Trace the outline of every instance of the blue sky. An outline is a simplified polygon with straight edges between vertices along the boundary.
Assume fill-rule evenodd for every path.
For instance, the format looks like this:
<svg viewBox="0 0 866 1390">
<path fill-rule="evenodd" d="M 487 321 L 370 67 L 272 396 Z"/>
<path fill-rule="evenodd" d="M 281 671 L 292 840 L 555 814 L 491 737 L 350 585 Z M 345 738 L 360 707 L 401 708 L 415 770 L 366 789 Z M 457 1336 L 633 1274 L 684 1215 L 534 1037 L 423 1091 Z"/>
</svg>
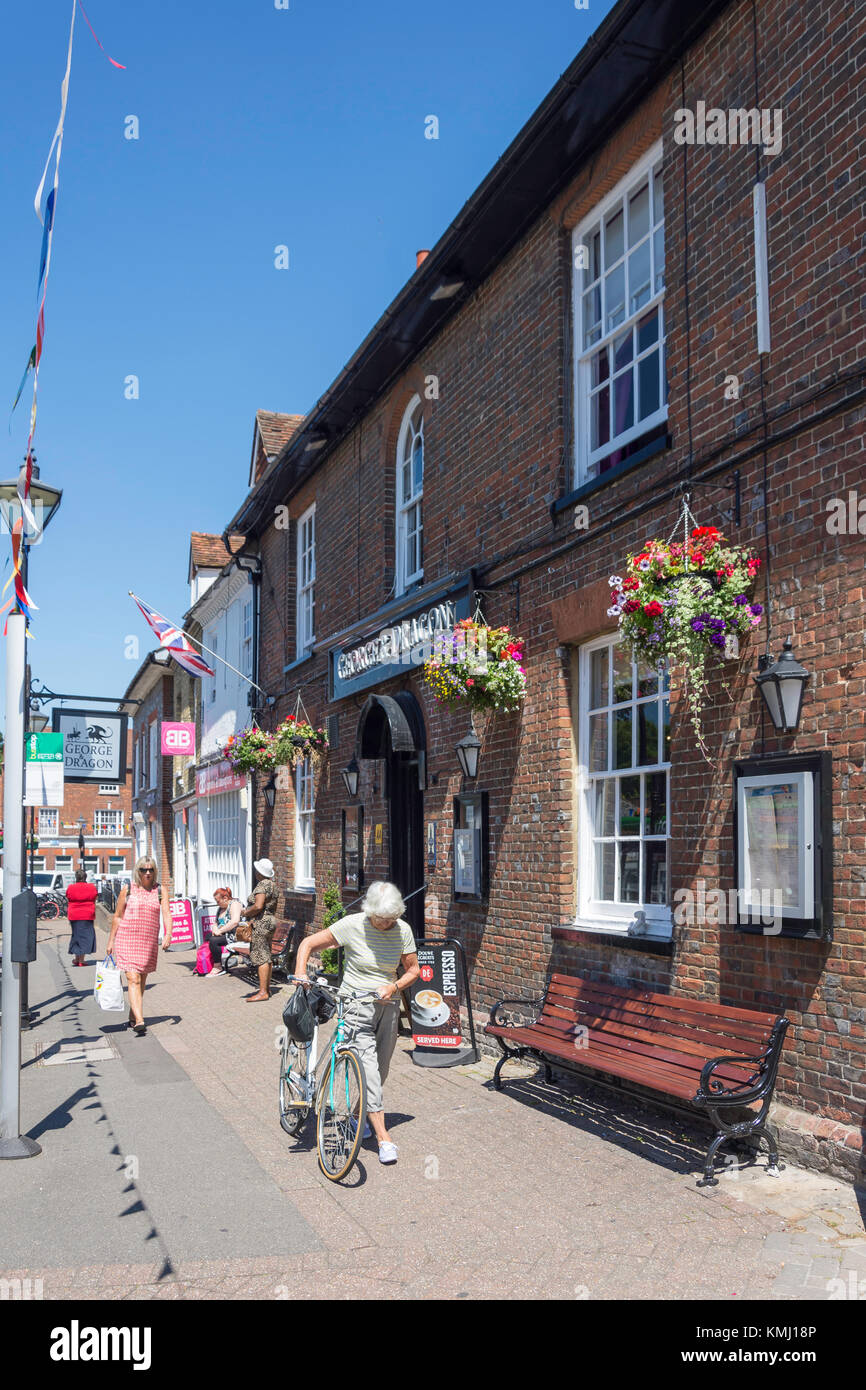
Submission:
<svg viewBox="0 0 866 1390">
<path fill-rule="evenodd" d="M 414 268 L 416 249 L 431 247 L 609 10 L 613 0 L 590 0 L 589 11 L 575 9 L 574 0 L 443 0 L 416 6 L 401 0 L 290 0 L 290 10 L 277 10 L 272 0 L 138 0 L 120 5 L 88 0 L 87 14 L 107 50 L 128 68 L 116 71 L 99 50 L 78 12 L 62 161 L 40 383 L 36 452 L 43 479 L 64 489 L 63 505 L 31 558 L 31 593 L 38 606 L 29 656 L 35 677 L 55 690 L 120 695 L 136 668 L 124 655 L 126 634 L 138 634 L 142 656 L 149 648 L 148 630 L 126 592 L 130 587 L 176 622 L 189 604 L 186 578 L 190 530 L 221 531 L 245 496 L 255 410 L 306 412 L 326 389 Z M 0 59 L 2 131 L 0 400 L 8 411 L 34 339 L 36 280 L 41 234 L 32 203 L 58 115 L 72 0 L 9 7 Z M 26 445 L 29 386 L 2 441 L 4 478 L 16 475 Z M 274 247 L 289 246 L 290 270 L 274 269 Z M 424 139 L 424 117 L 439 117 L 440 140 Z M 140 399 L 124 399 L 125 378 L 139 377 Z M 128 115 L 139 117 L 140 139 L 123 138 Z M 3 583 L 10 573 L 8 537 L 1 537 Z"/>
</svg>

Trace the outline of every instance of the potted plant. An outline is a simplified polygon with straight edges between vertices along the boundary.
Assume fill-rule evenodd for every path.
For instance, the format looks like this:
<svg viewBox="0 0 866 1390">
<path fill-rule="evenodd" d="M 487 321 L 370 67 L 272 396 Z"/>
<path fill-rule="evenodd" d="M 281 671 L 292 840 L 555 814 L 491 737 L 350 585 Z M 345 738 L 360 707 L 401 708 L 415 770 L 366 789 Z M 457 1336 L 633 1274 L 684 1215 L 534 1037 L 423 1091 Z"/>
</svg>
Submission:
<svg viewBox="0 0 866 1390">
<path fill-rule="evenodd" d="M 274 735 L 253 725 L 229 737 L 222 750 L 223 756 L 229 761 L 234 771 L 246 773 L 271 770 L 276 764 Z"/>
<path fill-rule="evenodd" d="M 423 666 L 423 677 L 434 698 L 452 710 L 465 707 L 474 712 L 486 710 L 507 713 L 517 710 L 525 697 L 526 683 L 522 638 L 514 637 L 507 626 L 491 627 L 474 619 L 464 619 L 450 632 L 437 634 L 433 656 Z"/>
<path fill-rule="evenodd" d="M 715 526 L 696 527 L 684 542 L 651 540 L 638 553 L 628 555 L 625 576 L 611 575 L 612 604 L 607 613 L 618 618 L 620 634 L 638 658 L 654 666 L 665 664 L 671 671 L 681 670 L 692 725 L 702 754 L 710 760 L 702 730 L 702 713 L 708 699 L 708 662 L 720 663 L 724 658 L 738 655 L 739 639 L 760 623 L 764 607 L 749 600 L 761 560 L 746 547 L 730 545 Z"/>
<path fill-rule="evenodd" d="M 278 764 L 295 764 L 306 757 L 311 757 L 315 767 L 328 752 L 329 743 L 327 731 L 296 715 L 290 715 L 278 727 L 274 736 L 276 760 Z"/>
<path fill-rule="evenodd" d="M 323 895 L 324 910 L 322 927 L 325 931 L 344 916 L 344 909 L 340 887 L 329 872 Z M 322 970 L 332 986 L 336 987 L 342 975 L 342 953 L 339 947 L 325 947 L 320 956 Z"/>
</svg>

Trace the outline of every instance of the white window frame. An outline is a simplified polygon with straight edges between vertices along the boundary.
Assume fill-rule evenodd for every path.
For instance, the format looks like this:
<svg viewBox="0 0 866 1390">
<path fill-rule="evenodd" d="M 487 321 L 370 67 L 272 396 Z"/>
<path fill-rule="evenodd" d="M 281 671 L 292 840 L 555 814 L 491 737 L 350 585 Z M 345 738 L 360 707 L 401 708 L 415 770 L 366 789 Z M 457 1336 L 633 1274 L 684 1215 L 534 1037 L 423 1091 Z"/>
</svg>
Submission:
<svg viewBox="0 0 866 1390">
<path fill-rule="evenodd" d="M 295 770 L 295 831 L 294 888 L 315 888 L 315 842 L 313 837 L 315 796 L 312 759 L 308 756 L 298 761 Z"/>
<path fill-rule="evenodd" d="M 28 858 L 25 875 L 25 887 L 29 881 L 29 874 L 31 866 L 34 873 L 46 872 L 46 859 L 44 855 L 33 855 L 32 858 Z"/>
<path fill-rule="evenodd" d="M 59 810 L 55 808 L 39 808 L 36 823 L 36 833 L 40 838 L 44 836 L 54 838 L 58 837 L 59 833 L 58 823 L 59 819 Z"/>
<path fill-rule="evenodd" d="M 109 855 L 107 861 L 107 872 L 109 876 L 120 876 L 127 872 L 128 867 L 125 856 L 119 856 Z"/>
<path fill-rule="evenodd" d="M 247 677 L 252 677 L 253 599 L 251 598 L 243 601 L 241 616 L 241 669 Z"/>
<path fill-rule="evenodd" d="M 74 855 L 57 855 L 55 858 L 54 868 L 55 872 L 74 872 Z"/>
<path fill-rule="evenodd" d="M 123 808 L 95 808 L 93 814 L 94 818 L 93 825 L 93 836 L 104 839 L 114 839 L 123 838 L 124 833 Z"/>
<path fill-rule="evenodd" d="M 606 773 L 590 772 L 591 659 L 594 652 L 613 647 L 618 641 L 616 634 L 608 634 L 580 646 L 579 654 L 578 693 L 578 802 L 577 826 L 578 900 L 575 926 L 598 931 L 608 931 L 613 935 L 625 935 L 640 913 L 644 913 L 647 935 L 669 939 L 672 933 L 672 893 L 670 880 L 671 828 L 670 761 L 659 761 L 653 764 L 637 764 L 634 750 L 631 768 L 611 768 Z M 596 781 L 663 772 L 667 777 L 666 826 L 664 837 L 644 833 L 643 814 L 639 816 L 638 835 L 628 838 L 641 846 L 639 884 L 643 893 L 643 843 L 664 840 L 667 844 L 667 903 L 635 902 L 610 902 L 594 898 L 592 892 L 595 880 L 593 802 Z M 610 688 L 608 708 L 633 708 L 658 700 L 659 717 L 662 711 L 662 703 L 658 696 L 646 697 L 633 696 L 630 701 L 613 702 L 614 690 Z M 636 750 L 638 721 L 632 717 L 632 749 Z M 608 719 L 609 754 L 614 740 L 614 720 Z M 615 802 L 613 835 L 617 835 L 617 808 Z M 615 850 L 615 875 L 619 873 L 618 856 Z M 642 799 L 647 784 L 642 782 Z M 662 696 L 669 699 L 669 692 L 662 691 Z M 662 719 L 658 720 L 660 739 Z"/>
<path fill-rule="evenodd" d="M 646 434 L 667 420 L 664 299 L 664 210 L 659 220 L 654 213 L 656 195 L 651 171 L 662 161 L 663 147 L 660 140 L 574 229 L 572 241 L 575 396 L 575 487 L 580 486 L 598 475 L 598 466 L 605 457 Z M 613 435 L 595 449 L 591 450 L 591 361 L 604 343 L 610 344 L 655 308 L 659 311 L 660 376 L 658 409 L 618 435 Z M 607 304 L 601 304 L 600 335 L 586 348 L 585 343 L 585 295 L 597 282 L 603 290 L 605 277 L 628 260 L 628 253 L 634 249 L 627 241 L 627 210 L 629 196 L 648 175 L 651 193 L 649 238 L 650 254 L 650 296 L 629 314 L 630 287 L 626 286 L 622 317 L 610 327 Z M 590 233 L 600 228 L 603 237 L 607 220 L 619 204 L 623 210 L 624 253 L 609 265 L 604 264 L 602 247 L 601 280 L 592 280 L 592 268 L 583 269 L 579 259 L 579 246 L 589 246 Z M 657 345 L 653 342 L 643 352 L 633 353 L 631 371 L 635 372 L 637 361 L 649 356 Z M 662 264 L 658 266 L 656 248 L 660 244 Z M 609 387 L 614 387 L 612 372 L 607 379 Z"/>
<path fill-rule="evenodd" d="M 156 788 L 158 780 L 158 766 L 157 761 L 159 754 L 159 721 L 155 720 L 150 723 L 148 733 L 148 758 L 149 764 L 150 788 Z"/>
<path fill-rule="evenodd" d="M 100 784 L 98 788 L 98 795 L 112 795 L 119 792 L 119 784 L 115 783 L 110 784 Z"/>
<path fill-rule="evenodd" d="M 315 641 L 315 600 L 316 554 L 315 519 L 316 507 L 314 502 L 296 522 L 296 659 L 300 659 L 309 653 Z"/>
<path fill-rule="evenodd" d="M 396 551 L 396 593 L 400 594 L 413 585 L 423 580 L 423 496 L 424 452 L 425 443 L 423 409 L 420 395 L 415 394 L 405 410 L 399 433 L 396 455 L 395 527 Z M 409 514 L 417 507 L 417 525 L 412 534 L 417 536 L 417 557 L 420 562 L 410 574 L 408 567 L 407 555 Z M 415 442 L 418 438 L 421 444 L 421 486 L 416 488 L 411 461 Z M 410 464 L 411 491 L 408 499 L 403 499 L 403 471 Z M 413 418 L 420 411 L 418 429 L 413 429 Z"/>
</svg>

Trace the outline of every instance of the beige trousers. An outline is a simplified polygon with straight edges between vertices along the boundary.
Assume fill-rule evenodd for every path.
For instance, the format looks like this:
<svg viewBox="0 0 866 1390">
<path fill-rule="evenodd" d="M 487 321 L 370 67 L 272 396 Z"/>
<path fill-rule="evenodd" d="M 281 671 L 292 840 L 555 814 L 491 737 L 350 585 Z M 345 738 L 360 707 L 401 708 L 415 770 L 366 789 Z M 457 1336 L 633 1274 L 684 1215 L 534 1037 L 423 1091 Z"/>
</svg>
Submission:
<svg viewBox="0 0 866 1390">
<path fill-rule="evenodd" d="M 360 1055 L 367 1084 L 367 1111 L 376 1112 L 384 1110 L 383 1086 L 387 1077 L 398 1033 L 399 1011 L 399 995 L 395 1001 L 383 1001 L 370 998 L 347 1000 L 344 1015 L 346 1029 L 345 1040 L 356 1048 Z"/>
</svg>

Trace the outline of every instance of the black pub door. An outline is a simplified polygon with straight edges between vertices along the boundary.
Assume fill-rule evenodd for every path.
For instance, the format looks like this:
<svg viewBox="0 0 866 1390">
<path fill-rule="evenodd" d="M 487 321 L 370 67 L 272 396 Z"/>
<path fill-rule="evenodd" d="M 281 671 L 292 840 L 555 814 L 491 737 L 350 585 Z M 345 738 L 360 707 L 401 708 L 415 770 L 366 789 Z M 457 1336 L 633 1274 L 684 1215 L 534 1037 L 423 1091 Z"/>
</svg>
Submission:
<svg viewBox="0 0 866 1390">
<path fill-rule="evenodd" d="M 424 935 L 424 891 L 418 892 L 412 897 L 408 896 L 424 884 L 423 797 L 418 784 L 418 763 L 416 754 L 390 752 L 387 763 L 390 831 L 390 877 L 407 900 L 406 919 L 410 924 L 416 937 Z"/>
</svg>

